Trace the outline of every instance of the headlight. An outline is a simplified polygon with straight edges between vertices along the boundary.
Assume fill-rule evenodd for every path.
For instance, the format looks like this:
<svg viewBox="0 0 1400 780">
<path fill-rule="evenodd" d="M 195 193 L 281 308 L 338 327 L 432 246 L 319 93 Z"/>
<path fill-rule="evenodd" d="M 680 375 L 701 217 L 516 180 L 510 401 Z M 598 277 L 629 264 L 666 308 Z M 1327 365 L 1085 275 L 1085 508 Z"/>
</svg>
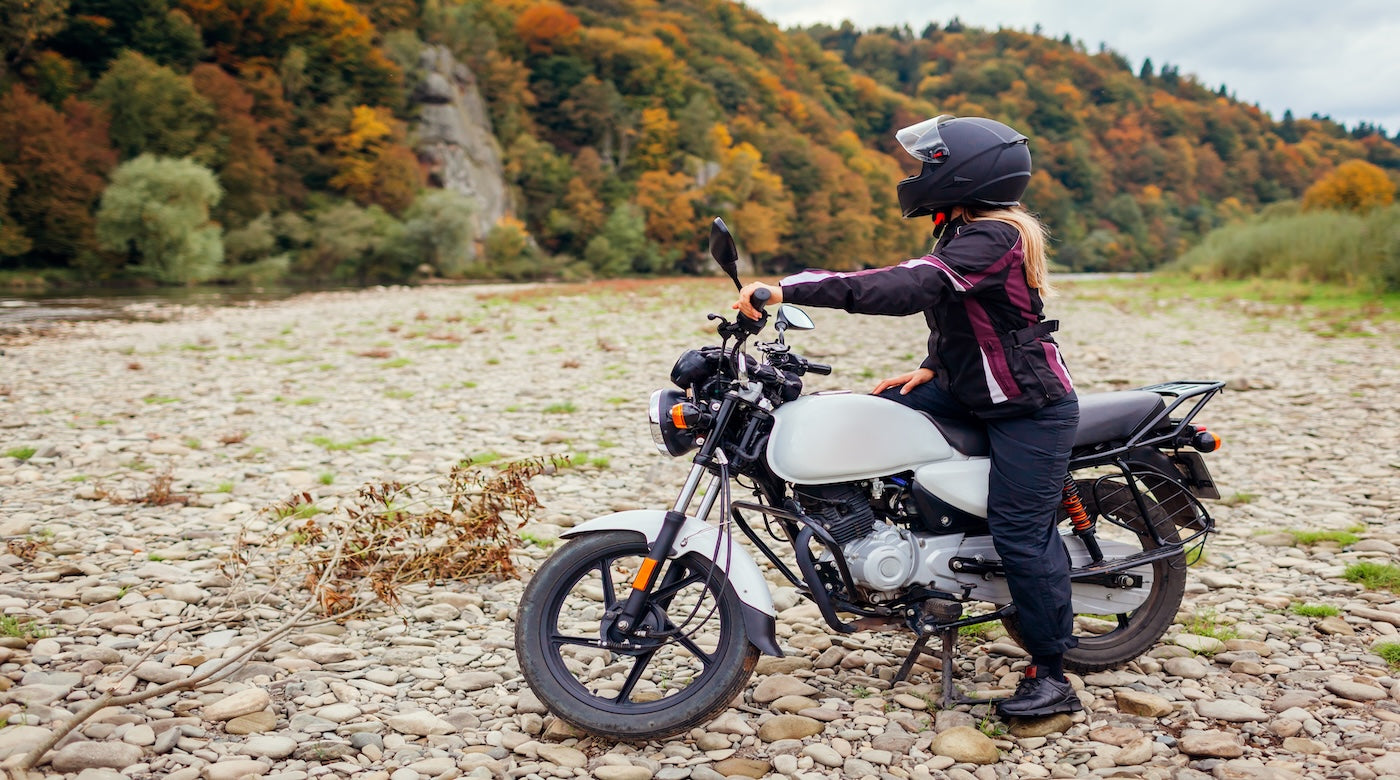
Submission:
<svg viewBox="0 0 1400 780">
<path fill-rule="evenodd" d="M 696 431 L 679 427 L 671 410 L 678 405 L 690 406 L 683 391 L 672 389 L 659 389 L 652 393 L 649 404 L 649 416 L 653 440 L 659 451 L 674 457 L 678 457 L 695 448 Z"/>
</svg>

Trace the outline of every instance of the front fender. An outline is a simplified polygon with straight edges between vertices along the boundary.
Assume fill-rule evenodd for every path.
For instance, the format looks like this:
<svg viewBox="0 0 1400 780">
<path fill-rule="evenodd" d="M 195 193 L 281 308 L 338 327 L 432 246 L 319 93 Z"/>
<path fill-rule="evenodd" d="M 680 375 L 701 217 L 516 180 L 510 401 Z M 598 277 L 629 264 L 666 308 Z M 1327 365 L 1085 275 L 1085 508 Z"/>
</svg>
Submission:
<svg viewBox="0 0 1400 780">
<path fill-rule="evenodd" d="M 716 555 L 717 527 L 692 517 L 687 517 L 678 536 L 674 549 L 668 555 L 669 559 L 693 552 L 713 562 L 725 573 L 743 608 L 745 626 L 751 642 L 763 653 L 780 657 L 784 654 L 777 644 L 772 596 L 767 582 L 749 553 L 737 541 L 731 544 L 721 541 Z M 651 543 L 656 540 L 666 513 L 661 510 L 629 510 L 599 517 L 563 531 L 560 535 L 564 539 L 605 531 L 619 530 L 640 533 Z"/>
</svg>

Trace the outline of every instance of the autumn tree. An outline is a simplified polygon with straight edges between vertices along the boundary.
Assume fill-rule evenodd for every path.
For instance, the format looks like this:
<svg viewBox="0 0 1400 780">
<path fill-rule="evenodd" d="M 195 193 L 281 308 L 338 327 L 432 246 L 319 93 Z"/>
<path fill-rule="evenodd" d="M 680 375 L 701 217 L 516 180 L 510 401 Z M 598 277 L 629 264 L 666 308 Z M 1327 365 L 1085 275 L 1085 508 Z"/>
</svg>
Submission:
<svg viewBox="0 0 1400 780">
<path fill-rule="evenodd" d="M 111 141 L 125 159 L 145 153 L 169 157 L 191 157 L 202 163 L 213 163 L 216 153 L 208 138 L 215 122 L 215 109 L 195 88 L 190 79 L 133 51 L 126 51 L 115 60 L 94 87 L 92 95 L 109 113 Z"/>
<path fill-rule="evenodd" d="M 210 221 L 210 212 L 222 194 L 213 171 L 190 160 L 165 158 L 144 154 L 119 166 L 102 198 L 97 214 L 97 234 L 104 248 L 127 257 L 133 262 L 132 270 L 163 283 L 188 284 L 214 277 L 223 259 L 220 227 Z"/>
<path fill-rule="evenodd" d="M 397 215 L 408 207 L 422 183 L 422 173 L 413 154 L 402 144 L 406 128 L 386 108 L 361 105 L 353 108 L 348 130 L 334 142 L 339 155 L 336 164 L 337 172 L 329 183 L 362 205 L 376 204 Z"/>
<path fill-rule="evenodd" d="M 1396 185 L 1381 168 L 1362 160 L 1352 160 L 1345 162 L 1310 186 L 1304 194 L 1303 203 L 1306 209 L 1331 209 L 1361 212 L 1388 205 L 1394 200 Z"/>
<path fill-rule="evenodd" d="M 294 49 L 300 49 L 304 58 L 305 88 L 319 101 L 343 98 L 372 105 L 394 101 L 400 90 L 401 72 L 375 44 L 376 31 L 366 16 L 347 0 L 178 0 L 178 4 L 204 32 L 204 39 L 218 61 L 232 67 L 244 61 L 280 62 Z"/>
<path fill-rule="evenodd" d="M 37 53 L 38 44 L 58 32 L 65 26 L 69 0 L 0 0 L 0 78 Z"/>
<path fill-rule="evenodd" d="M 97 274 L 92 210 L 106 185 L 105 174 L 117 160 L 107 141 L 105 119 L 88 105 L 70 101 L 61 113 L 21 87 L 13 87 L 0 98 L 0 162 L 12 184 L 8 196 L 7 211 L 15 229 L 20 230 L 29 246 L 30 260 L 41 265 L 71 266 L 84 264 Z M 8 243 L 13 248 L 20 246 L 16 237 Z"/>
<path fill-rule="evenodd" d="M 224 191 L 217 215 L 224 224 L 243 224 L 276 206 L 277 195 L 276 162 L 271 153 L 261 145 L 259 124 L 252 113 L 256 98 L 239 84 L 238 80 L 213 64 L 201 64 L 192 71 L 191 78 L 195 89 L 214 106 L 215 116 L 207 141 L 211 149 L 210 157 Z"/>
<path fill-rule="evenodd" d="M 537 53 L 550 51 L 559 43 L 565 41 L 579 29 L 580 25 L 579 19 L 556 2 L 542 2 L 533 4 L 520 14 L 515 25 L 515 32 L 530 50 Z"/>
</svg>

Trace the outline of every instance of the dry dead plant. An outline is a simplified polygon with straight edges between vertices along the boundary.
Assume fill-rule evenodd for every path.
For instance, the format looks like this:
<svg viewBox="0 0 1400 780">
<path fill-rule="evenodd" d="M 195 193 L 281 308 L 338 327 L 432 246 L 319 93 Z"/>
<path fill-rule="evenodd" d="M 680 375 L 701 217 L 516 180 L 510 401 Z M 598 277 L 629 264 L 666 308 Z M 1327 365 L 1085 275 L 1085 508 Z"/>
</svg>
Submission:
<svg viewBox="0 0 1400 780">
<path fill-rule="evenodd" d="M 129 498 L 121 495 L 101 485 L 95 486 L 95 496 L 112 504 L 142 504 L 150 506 L 164 506 L 172 504 L 188 505 L 193 499 L 192 495 L 172 491 L 173 475 L 168 471 L 154 476 L 144 492 L 138 493 Z"/>
<path fill-rule="evenodd" d="M 401 603 L 400 591 L 404 586 L 479 577 L 508 577 L 516 573 L 510 555 L 515 539 L 513 529 L 525 523 L 541 505 L 529 483 L 532 478 L 561 466 L 564 461 L 533 458 L 511 462 L 497 469 L 483 469 L 464 459 L 446 475 L 414 483 L 385 482 L 363 485 L 352 503 L 327 513 L 317 508 L 308 494 L 299 494 L 266 510 L 273 520 L 267 533 L 259 537 L 241 536 L 228 563 L 231 575 L 256 570 L 298 580 L 326 615 L 338 615 L 376 600 L 396 609 Z"/>
</svg>

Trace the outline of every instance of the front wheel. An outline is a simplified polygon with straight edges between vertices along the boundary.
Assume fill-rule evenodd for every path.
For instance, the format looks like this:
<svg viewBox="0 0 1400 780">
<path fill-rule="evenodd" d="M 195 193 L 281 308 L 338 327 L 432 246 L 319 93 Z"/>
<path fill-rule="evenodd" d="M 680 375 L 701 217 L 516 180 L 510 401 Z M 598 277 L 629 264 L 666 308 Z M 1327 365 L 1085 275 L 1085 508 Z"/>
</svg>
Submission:
<svg viewBox="0 0 1400 780">
<path fill-rule="evenodd" d="M 724 575 L 706 558 L 693 554 L 666 561 L 637 630 L 624 645 L 607 612 L 626 600 L 632 580 L 649 548 L 642 534 L 626 531 L 608 531 L 585 536 L 568 543 L 542 565 L 525 589 L 516 627 L 516 648 L 523 675 L 533 691 L 555 716 L 587 732 L 617 740 L 663 739 L 704 724 L 729 707 L 751 676 L 760 654 L 747 638 L 740 601 Z"/>
<path fill-rule="evenodd" d="M 1137 608 L 1114 614 L 1075 614 L 1074 634 L 1079 644 L 1064 653 L 1064 668 L 1079 673 L 1090 673 L 1120 666 L 1150 650 L 1172 624 L 1183 597 L 1187 567 L 1184 552 L 1177 553 L 1130 571 L 1147 575 L 1150 591 Z M 1095 534 L 1107 548 L 1116 541 L 1115 550 L 1156 550 L 1160 546 L 1148 530 L 1149 523 L 1166 544 L 1175 544 L 1179 539 L 1177 527 L 1167 509 L 1180 503 L 1180 486 L 1156 475 L 1145 475 L 1139 483 L 1147 510 L 1145 518 L 1127 485 L 1119 480 L 1079 480 L 1078 485 L 1087 510 L 1099 516 Z M 1017 618 L 1014 614 L 1002 620 L 1009 636 L 1024 646 Z M 1080 540 L 1065 534 L 1066 545 L 1081 545 Z"/>
</svg>

